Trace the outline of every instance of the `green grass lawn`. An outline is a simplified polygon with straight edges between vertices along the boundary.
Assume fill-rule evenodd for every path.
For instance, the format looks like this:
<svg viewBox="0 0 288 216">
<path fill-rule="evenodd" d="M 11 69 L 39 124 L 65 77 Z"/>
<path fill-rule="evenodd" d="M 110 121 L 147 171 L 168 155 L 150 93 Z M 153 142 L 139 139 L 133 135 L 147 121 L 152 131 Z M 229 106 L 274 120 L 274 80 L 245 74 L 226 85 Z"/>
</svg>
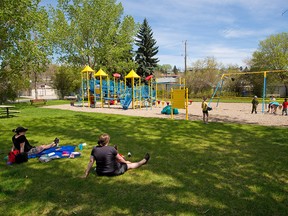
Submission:
<svg viewBox="0 0 288 216">
<path fill-rule="evenodd" d="M 91 113 L 84 113 L 60 110 L 46 109 L 36 106 L 21 104 L 19 106 L 21 113 L 11 118 L 0 118 L 0 153 L 1 158 L 0 167 L 0 215 L 110 215 L 245 215 L 288 215 L 288 159 L 287 128 L 268 127 L 251 125 L 212 123 L 205 125 L 201 122 L 178 120 L 132 117 Z M 73 159 L 60 159 L 51 161 L 47 163 L 41 163 L 34 159 L 30 159 L 26 164 L 8 166 L 3 159 L 11 147 L 12 129 L 20 125 L 28 128 L 27 137 L 31 144 L 38 145 L 51 142 L 56 137 L 60 137 L 60 145 L 77 145 L 85 141 L 88 145 L 83 149 L 81 157 Z M 147 151 L 151 154 L 151 159 L 148 164 L 138 169 L 129 171 L 122 176 L 114 177 L 99 177 L 91 174 L 87 179 L 81 179 L 88 162 L 92 147 L 96 144 L 98 136 L 105 132 L 111 134 L 111 145 L 118 144 L 120 153 L 127 155 L 128 151 L 132 153 L 131 161 L 139 161 Z"/>
</svg>

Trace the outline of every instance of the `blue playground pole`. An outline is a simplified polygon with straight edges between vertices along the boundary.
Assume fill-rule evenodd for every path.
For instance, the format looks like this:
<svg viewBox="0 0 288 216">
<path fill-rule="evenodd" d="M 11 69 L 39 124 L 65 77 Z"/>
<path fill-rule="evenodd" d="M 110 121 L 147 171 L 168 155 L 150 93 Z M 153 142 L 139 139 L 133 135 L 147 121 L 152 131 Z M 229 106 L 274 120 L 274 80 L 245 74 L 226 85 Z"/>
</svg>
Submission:
<svg viewBox="0 0 288 216">
<path fill-rule="evenodd" d="M 224 81 L 222 78 L 220 89 L 219 96 L 218 98 L 216 107 L 218 107 L 219 102 L 222 91 L 222 88 Z"/>
<path fill-rule="evenodd" d="M 214 91 L 210 100 L 208 104 L 209 107 L 210 105 L 210 104 L 214 98 L 215 95 L 219 87 L 220 83 L 220 80 L 217 84 L 217 85 Z M 217 105 L 218 107 L 218 102 Z"/>
<path fill-rule="evenodd" d="M 263 87 L 262 102 L 262 112 L 264 115 L 265 109 L 265 105 L 266 91 L 266 72 L 264 72 L 264 80 Z"/>
</svg>

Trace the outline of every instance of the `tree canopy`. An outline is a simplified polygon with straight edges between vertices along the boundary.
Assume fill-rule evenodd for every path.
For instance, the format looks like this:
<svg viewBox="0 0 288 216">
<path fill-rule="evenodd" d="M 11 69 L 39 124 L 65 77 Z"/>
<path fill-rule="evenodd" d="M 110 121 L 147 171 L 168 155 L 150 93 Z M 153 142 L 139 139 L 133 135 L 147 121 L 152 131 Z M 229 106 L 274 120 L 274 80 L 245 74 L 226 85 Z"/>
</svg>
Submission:
<svg viewBox="0 0 288 216">
<path fill-rule="evenodd" d="M 49 44 L 45 38 L 47 34 L 48 26 L 48 17 L 46 11 L 43 7 L 39 7 L 39 0 L 3 0 L 0 4 L 0 66 L 0 95 L 7 95 L 7 97 L 1 97 L 3 101 L 15 98 L 20 90 L 26 87 L 30 84 L 31 74 L 34 75 L 35 86 L 37 81 L 37 74 L 43 72 L 49 62 L 49 56 L 52 54 L 49 48 Z"/>
<path fill-rule="evenodd" d="M 187 73 L 186 78 L 187 87 L 189 88 L 189 92 L 193 93 L 195 95 L 199 96 L 203 96 L 203 94 L 210 95 L 211 93 L 211 89 L 215 87 L 220 79 L 222 64 L 218 63 L 214 57 L 207 57 L 206 59 L 200 60 L 195 61 L 190 71 Z"/>
<path fill-rule="evenodd" d="M 281 33 L 269 36 L 268 38 L 264 40 L 259 42 L 258 48 L 253 54 L 251 61 L 251 71 L 270 70 L 288 70 L 288 33 L 286 32 Z M 288 73 L 279 73 L 271 74 L 271 72 L 267 78 L 271 86 L 272 81 L 276 84 L 282 83 L 286 89 L 286 95 L 288 95 Z M 273 88 L 271 91 L 273 92 Z M 257 85 L 257 83 L 254 84 Z"/>
<path fill-rule="evenodd" d="M 287 69 L 288 67 L 288 33 L 284 32 L 279 34 L 273 35 L 262 41 L 260 41 L 258 48 L 253 54 L 252 59 L 252 66 L 253 68 L 257 68 L 263 70 L 264 69 L 272 70 L 276 70 Z"/>
<path fill-rule="evenodd" d="M 101 68 L 113 72 L 123 73 L 128 71 L 135 66 L 133 59 L 132 49 L 134 40 L 133 37 L 136 32 L 136 26 L 134 20 L 131 16 L 125 16 L 122 20 L 123 10 L 122 4 L 118 3 L 114 0 L 59 0 L 58 5 L 56 9 L 51 8 L 51 19 L 52 17 L 51 36 L 55 50 L 59 56 L 59 61 L 76 66 L 81 66 L 88 65 L 96 70 Z"/>
</svg>

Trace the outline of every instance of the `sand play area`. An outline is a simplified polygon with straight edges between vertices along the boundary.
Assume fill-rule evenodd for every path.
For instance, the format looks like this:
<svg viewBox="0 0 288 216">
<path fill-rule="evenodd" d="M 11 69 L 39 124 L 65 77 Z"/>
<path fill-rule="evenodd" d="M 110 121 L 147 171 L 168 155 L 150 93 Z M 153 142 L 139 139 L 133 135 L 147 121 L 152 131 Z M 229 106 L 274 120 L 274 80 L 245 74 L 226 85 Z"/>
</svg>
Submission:
<svg viewBox="0 0 288 216">
<path fill-rule="evenodd" d="M 282 116 L 282 111 L 280 110 L 277 111 L 276 115 L 267 112 L 267 108 L 263 114 L 262 111 L 262 104 L 258 104 L 257 114 L 251 114 L 252 105 L 249 103 L 219 103 L 218 107 L 216 107 L 216 103 L 211 103 L 213 110 L 209 112 L 209 122 L 230 122 L 242 124 L 252 124 L 270 126 L 288 126 L 288 116 Z M 171 118 L 171 115 L 165 115 L 161 114 L 162 106 L 158 107 L 153 107 L 137 109 L 133 109 L 123 110 L 121 106 L 117 105 L 111 105 L 109 109 L 107 104 L 102 108 L 94 108 L 78 106 L 72 106 L 69 104 L 61 105 L 47 106 L 44 108 L 50 108 L 68 110 L 79 112 L 89 112 L 97 114 L 98 113 L 114 114 L 145 117 L 162 118 Z M 193 102 L 189 107 L 189 121 L 202 121 L 202 117 L 201 102 Z M 174 119 L 186 119 L 186 114 L 185 109 L 179 109 L 179 115 L 174 115 Z"/>
</svg>

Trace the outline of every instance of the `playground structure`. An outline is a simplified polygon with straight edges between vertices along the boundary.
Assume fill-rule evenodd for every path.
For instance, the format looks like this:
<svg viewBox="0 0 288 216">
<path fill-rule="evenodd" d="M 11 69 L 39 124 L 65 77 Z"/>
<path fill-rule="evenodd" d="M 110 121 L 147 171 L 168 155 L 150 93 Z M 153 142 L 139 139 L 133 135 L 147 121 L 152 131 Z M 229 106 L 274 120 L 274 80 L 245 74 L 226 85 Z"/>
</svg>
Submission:
<svg viewBox="0 0 288 216">
<path fill-rule="evenodd" d="M 164 106 L 165 102 L 163 99 L 169 99 L 168 95 L 164 96 L 164 93 L 170 93 L 170 98 L 170 102 L 167 101 L 167 106 L 163 108 L 164 109 L 160 112 L 163 114 L 171 114 L 171 119 L 175 118 L 174 117 L 174 114 L 179 114 L 178 109 L 185 109 L 186 111 L 186 120 L 188 120 L 188 88 L 186 88 L 185 84 L 185 80 L 180 77 L 179 82 L 172 82 L 168 80 L 156 80 L 157 86 L 156 84 L 157 90 L 159 85 L 162 87 L 162 92 L 161 90 L 162 96 L 162 107 Z M 159 105 L 161 101 L 158 101 Z"/>
<path fill-rule="evenodd" d="M 287 70 L 275 70 L 271 71 L 266 71 L 248 72 L 244 72 L 230 73 L 226 73 L 222 74 L 221 79 L 217 84 L 217 85 L 209 102 L 209 106 L 212 101 L 215 95 L 219 88 L 219 96 L 217 102 L 216 107 L 218 107 L 219 102 L 222 91 L 222 88 L 224 83 L 224 79 L 233 75 L 237 75 L 254 74 L 263 74 L 263 82 L 262 99 L 262 113 L 266 112 L 265 111 L 266 92 L 267 80 L 267 74 L 270 73 L 275 73 L 288 72 Z"/>
<path fill-rule="evenodd" d="M 186 109 L 186 120 L 188 120 L 188 88 L 181 88 L 179 89 L 171 89 L 171 117 L 173 120 L 173 108 Z"/>
<path fill-rule="evenodd" d="M 162 108 L 165 104 L 165 100 L 169 100 L 170 97 L 171 99 L 171 90 L 174 89 L 185 89 L 185 79 L 180 77 L 179 78 L 178 80 L 175 78 L 170 79 L 165 77 L 163 78 L 158 78 L 155 80 L 156 84 L 156 94 L 157 102 L 156 106 L 159 106 L 161 102 L 162 104 Z M 166 104 L 169 105 L 169 101 L 166 101 Z M 161 94 L 158 94 L 159 93 Z"/>
<path fill-rule="evenodd" d="M 84 103 L 85 93 L 87 89 L 87 95 L 89 99 L 90 97 L 90 92 L 88 88 L 87 88 L 89 85 L 90 84 L 89 81 L 91 79 L 92 75 L 95 71 L 90 67 L 87 65 L 81 72 L 81 78 L 82 82 L 81 91 L 82 98 L 81 96 L 82 102 L 82 106 L 84 106 Z M 88 100 L 88 106 L 90 106 L 90 100 Z"/>
<path fill-rule="evenodd" d="M 88 66 L 86 66 L 81 72 L 81 81 L 82 79 L 81 94 L 82 106 L 84 106 L 85 97 L 88 101 L 88 107 L 96 108 L 96 103 L 100 103 L 100 107 L 103 108 L 106 103 L 108 106 L 120 103 L 123 109 L 126 110 L 132 105 L 132 109 L 146 107 L 146 108 L 159 105 L 157 98 L 158 87 L 162 85 L 162 94 L 164 94 L 163 86 L 166 85 L 166 90 L 170 92 L 170 88 L 174 87 L 185 88 L 185 80 L 180 78 L 179 83 L 160 82 L 154 79 L 153 75 L 150 75 L 145 78 L 147 84 L 141 84 L 141 77 L 132 69 L 124 78 L 124 82 L 122 78 L 121 80 L 121 75 L 117 73 L 113 73 L 113 79 L 111 80 L 109 79 L 109 75 L 101 69 L 97 72 Z M 162 95 L 162 100 L 169 98 Z M 162 106 L 164 106 L 165 101 L 162 101 Z M 169 101 L 165 103 L 169 105 Z"/>
<path fill-rule="evenodd" d="M 121 75 L 117 73 L 113 73 L 113 80 L 109 80 L 109 75 L 101 69 L 97 72 L 88 66 L 86 66 L 81 72 L 82 85 L 81 88 L 81 94 L 82 106 L 84 106 L 84 102 L 86 97 L 88 100 L 88 107 L 96 108 L 96 103 L 100 102 L 100 107 L 103 108 L 105 104 L 108 104 L 108 108 L 111 105 L 117 104 L 119 101 L 123 108 L 124 109 L 128 109 L 131 103 L 133 109 L 144 106 L 152 106 L 156 99 L 156 91 L 152 89 L 154 89 L 155 82 L 153 82 L 153 74 L 146 78 L 149 82 L 149 85 L 142 85 L 140 77 L 133 69 L 123 78 L 125 78 L 124 82 L 120 79 Z"/>
</svg>

